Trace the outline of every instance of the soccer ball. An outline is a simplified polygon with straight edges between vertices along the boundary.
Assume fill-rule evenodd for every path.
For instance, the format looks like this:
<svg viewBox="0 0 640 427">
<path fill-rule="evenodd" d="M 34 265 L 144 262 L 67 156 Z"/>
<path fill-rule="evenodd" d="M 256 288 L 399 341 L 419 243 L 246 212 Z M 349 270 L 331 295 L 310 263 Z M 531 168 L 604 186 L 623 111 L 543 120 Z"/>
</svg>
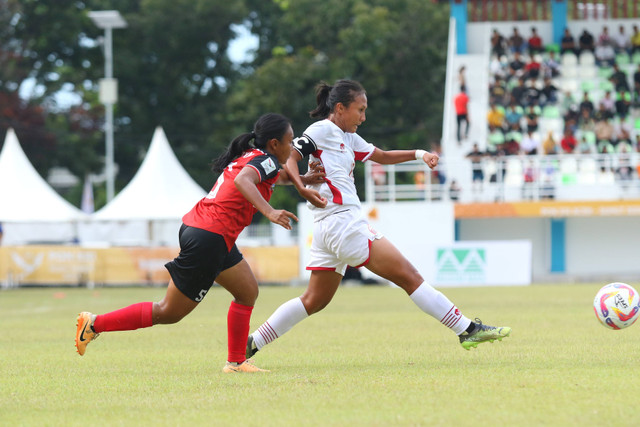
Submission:
<svg viewBox="0 0 640 427">
<path fill-rule="evenodd" d="M 623 329 L 631 325 L 637 320 L 640 315 L 640 297 L 634 288 L 627 284 L 621 283 L 610 283 L 600 289 L 595 298 L 593 303 L 595 314 L 598 319 L 605 327 L 616 330 Z"/>
</svg>

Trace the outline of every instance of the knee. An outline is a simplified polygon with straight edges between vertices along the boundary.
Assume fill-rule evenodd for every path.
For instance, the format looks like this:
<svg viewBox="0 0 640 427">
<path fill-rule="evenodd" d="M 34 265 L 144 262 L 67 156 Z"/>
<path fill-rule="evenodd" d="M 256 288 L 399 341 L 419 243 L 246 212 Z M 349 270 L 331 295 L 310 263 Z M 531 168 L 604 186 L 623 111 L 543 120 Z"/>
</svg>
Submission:
<svg viewBox="0 0 640 427">
<path fill-rule="evenodd" d="M 327 300 L 316 295 L 312 295 L 304 294 L 300 298 L 306 310 L 308 315 L 311 315 L 320 311 L 326 307 L 329 304 L 330 300 Z"/>
<path fill-rule="evenodd" d="M 254 306 L 257 300 L 259 293 L 258 287 L 256 283 L 256 286 L 241 290 L 243 292 L 237 292 L 234 294 L 232 294 L 236 303 L 247 306 Z"/>
</svg>

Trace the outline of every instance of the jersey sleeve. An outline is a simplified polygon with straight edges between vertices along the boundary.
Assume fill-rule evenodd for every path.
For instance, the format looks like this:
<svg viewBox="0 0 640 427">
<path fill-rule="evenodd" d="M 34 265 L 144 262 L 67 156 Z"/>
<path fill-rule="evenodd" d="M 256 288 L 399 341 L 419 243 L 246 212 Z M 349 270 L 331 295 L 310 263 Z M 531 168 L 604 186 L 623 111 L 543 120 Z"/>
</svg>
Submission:
<svg viewBox="0 0 640 427">
<path fill-rule="evenodd" d="M 248 167 L 251 167 L 257 171 L 260 176 L 260 180 L 263 181 L 274 178 L 278 175 L 280 166 L 275 156 L 267 155 L 260 155 L 251 159 L 247 164 Z"/>
<path fill-rule="evenodd" d="M 300 137 L 293 140 L 293 147 L 303 158 L 317 151 L 317 145 L 309 135 L 305 133 Z"/>
<path fill-rule="evenodd" d="M 369 143 L 357 134 L 352 134 L 352 147 L 355 156 L 355 160 L 364 162 L 368 160 L 374 152 L 376 148 L 373 144 Z"/>
</svg>

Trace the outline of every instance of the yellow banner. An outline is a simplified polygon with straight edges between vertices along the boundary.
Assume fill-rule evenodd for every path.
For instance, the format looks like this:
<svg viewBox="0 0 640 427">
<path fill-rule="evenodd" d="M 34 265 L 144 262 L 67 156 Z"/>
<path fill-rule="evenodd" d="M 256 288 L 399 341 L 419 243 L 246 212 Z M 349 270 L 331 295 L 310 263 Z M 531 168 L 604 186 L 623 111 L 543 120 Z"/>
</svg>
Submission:
<svg viewBox="0 0 640 427">
<path fill-rule="evenodd" d="M 640 216 L 640 200 L 626 200 L 624 201 L 568 201 L 497 203 L 486 203 L 456 204 L 454 210 L 456 219 L 473 218 L 512 217 L 595 217 L 618 216 Z"/>
<path fill-rule="evenodd" d="M 17 246 L 13 247 L 0 247 L 0 284 L 10 285 L 29 284 L 55 285 L 120 284 L 165 284 L 171 279 L 163 264 L 178 256 L 178 248 L 147 248 L 143 247 L 101 248 L 86 248 L 71 246 Z M 258 247 L 240 249 L 259 282 L 285 282 L 298 278 L 298 247 Z"/>
</svg>

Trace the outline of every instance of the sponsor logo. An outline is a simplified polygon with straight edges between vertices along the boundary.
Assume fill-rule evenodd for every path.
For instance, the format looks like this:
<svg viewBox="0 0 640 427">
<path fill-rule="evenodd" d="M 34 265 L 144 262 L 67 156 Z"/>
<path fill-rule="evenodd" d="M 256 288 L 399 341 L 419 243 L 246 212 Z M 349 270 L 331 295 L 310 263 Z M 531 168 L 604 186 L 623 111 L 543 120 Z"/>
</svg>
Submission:
<svg viewBox="0 0 640 427">
<path fill-rule="evenodd" d="M 268 158 L 261 162 L 261 166 L 262 166 L 264 170 L 266 175 L 268 175 L 276 169 L 276 168 L 275 164 L 271 158 Z"/>
<path fill-rule="evenodd" d="M 486 250 L 477 248 L 471 249 L 438 249 L 436 252 L 436 281 L 439 283 L 481 283 L 485 281 L 487 267 Z"/>
</svg>

